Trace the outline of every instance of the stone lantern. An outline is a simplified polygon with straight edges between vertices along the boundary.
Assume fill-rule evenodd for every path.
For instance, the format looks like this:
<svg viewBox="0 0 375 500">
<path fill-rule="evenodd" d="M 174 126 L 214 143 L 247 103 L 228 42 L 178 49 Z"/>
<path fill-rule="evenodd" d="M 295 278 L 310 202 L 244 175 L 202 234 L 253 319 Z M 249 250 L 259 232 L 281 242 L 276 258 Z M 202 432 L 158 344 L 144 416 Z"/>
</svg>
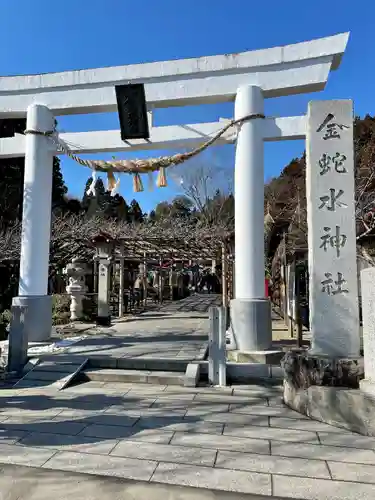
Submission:
<svg viewBox="0 0 375 500">
<path fill-rule="evenodd" d="M 68 264 L 66 268 L 66 273 L 69 278 L 69 284 L 66 288 L 67 293 L 69 293 L 71 298 L 70 311 L 71 313 L 70 320 L 75 321 L 81 319 L 83 315 L 83 309 L 82 302 L 88 287 L 85 285 L 85 277 L 89 272 L 87 264 L 81 259 L 77 258 L 73 258 L 71 263 Z"/>
</svg>

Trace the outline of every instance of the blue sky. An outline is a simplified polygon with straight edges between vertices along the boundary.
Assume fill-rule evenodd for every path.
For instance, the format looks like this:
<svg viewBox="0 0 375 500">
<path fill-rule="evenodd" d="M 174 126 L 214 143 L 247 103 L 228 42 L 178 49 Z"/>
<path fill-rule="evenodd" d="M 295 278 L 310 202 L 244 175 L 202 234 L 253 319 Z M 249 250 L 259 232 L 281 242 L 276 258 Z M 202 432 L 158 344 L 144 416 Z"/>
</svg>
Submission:
<svg viewBox="0 0 375 500">
<path fill-rule="evenodd" d="M 375 45 L 371 35 L 375 13 L 375 2 L 368 0 L 357 2 L 350 0 L 316 0 L 312 2 L 297 0 L 270 0 L 263 2 L 248 0 L 184 0 L 64 0 L 60 2 L 49 0 L 0 0 L 0 75 L 10 75 L 49 72 L 117 65 L 236 52 L 299 42 L 351 30 L 351 36 L 340 70 L 331 74 L 326 89 L 321 93 L 266 100 L 266 115 L 283 116 L 305 114 L 309 99 L 354 98 L 356 115 L 374 114 L 375 102 L 373 92 L 375 75 L 374 52 Z M 233 117 L 233 104 L 159 110 L 155 118 L 155 125 L 214 121 L 221 117 Z M 265 178 L 275 176 L 292 158 L 301 154 L 304 149 L 303 141 L 265 144 Z M 116 114 L 96 114 L 61 118 L 59 124 L 64 131 L 102 130 L 119 128 Z M 121 193 L 128 201 L 135 197 L 146 211 L 162 200 L 172 198 L 178 191 L 177 185 L 172 182 L 168 188 L 133 194 L 131 184 L 126 177 L 122 180 Z M 63 174 L 71 195 L 80 197 L 90 172 L 69 160 L 62 158 Z M 202 161 L 207 161 L 226 169 L 233 169 L 233 147 L 225 146 L 213 149 Z"/>
</svg>

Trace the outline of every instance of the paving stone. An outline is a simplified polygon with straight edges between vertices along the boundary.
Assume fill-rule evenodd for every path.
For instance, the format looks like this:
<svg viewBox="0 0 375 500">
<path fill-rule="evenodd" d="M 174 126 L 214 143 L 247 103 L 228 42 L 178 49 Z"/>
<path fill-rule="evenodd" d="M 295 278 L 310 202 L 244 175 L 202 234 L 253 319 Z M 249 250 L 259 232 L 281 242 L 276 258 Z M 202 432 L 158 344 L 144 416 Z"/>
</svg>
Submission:
<svg viewBox="0 0 375 500">
<path fill-rule="evenodd" d="M 161 385 L 143 384 L 143 387 L 135 386 L 128 391 L 126 396 L 131 397 L 151 397 L 155 396 L 156 397 L 165 391 L 166 387 L 165 385 Z"/>
<path fill-rule="evenodd" d="M 237 452 L 223 451 L 219 450 L 217 458 L 215 463 L 215 467 L 223 468 L 232 470 L 243 470 L 275 474 L 288 475 L 292 475 L 304 477 L 310 477 L 330 479 L 330 475 L 325 461 L 319 460 L 313 460 L 294 458 L 289 458 Z"/>
<path fill-rule="evenodd" d="M 195 394 L 196 393 L 176 393 L 162 392 L 160 393 L 155 395 L 156 397 L 156 401 L 158 402 L 167 401 L 165 400 L 175 401 L 186 402 L 187 404 L 192 401 L 194 400 Z"/>
<path fill-rule="evenodd" d="M 250 397 L 234 396 L 230 394 L 204 393 L 197 393 L 196 398 L 195 396 L 194 401 L 218 402 L 222 404 L 231 404 L 248 405 L 255 404 L 267 406 L 267 402 L 266 398 L 256 396 L 251 398 Z"/>
<path fill-rule="evenodd" d="M 13 444 L 15 443 L 27 435 L 27 431 L 11 428 L 7 428 L 1 427 L 0 430 L 0 444 Z"/>
<path fill-rule="evenodd" d="M 213 468 L 167 463 L 160 463 L 157 468 L 151 480 L 152 482 L 156 482 L 210 489 L 267 495 L 271 495 L 271 476 L 267 474 L 262 474 L 239 471 L 230 471 L 222 469 L 211 469 Z"/>
<path fill-rule="evenodd" d="M 161 407 L 139 408 L 136 407 L 134 410 L 123 410 L 122 415 L 132 418 L 140 418 L 138 417 L 149 418 L 156 417 L 173 419 L 180 420 L 186 415 L 186 409 L 184 405 L 180 408 L 177 408 L 172 411 L 168 406 L 164 407 Z M 109 415 L 109 411 L 104 414 Z"/>
<path fill-rule="evenodd" d="M 21 465 L 39 467 L 37 466 L 41 466 L 57 452 L 55 450 L 51 450 L 43 449 L 35 447 L 28 447 L 16 445 L 4 444 L 1 441 L 0 446 L 0 462 L 3 463 Z M 1 497 L 1 491 L 0 493 L 0 499 Z"/>
<path fill-rule="evenodd" d="M 313 500 L 373 500 L 375 497 L 375 485 L 336 481 L 320 479 L 316 479 L 273 475 L 273 495 L 277 496 L 300 499 Z"/>
<path fill-rule="evenodd" d="M 198 394 L 202 396 L 207 395 L 221 396 L 232 395 L 233 391 L 232 387 L 205 387 L 187 388 L 189 387 L 180 388 L 175 386 L 167 386 L 165 390 L 166 393 L 173 393 L 178 394 L 181 389 L 181 393 L 191 393 Z"/>
<path fill-rule="evenodd" d="M 213 466 L 216 456 L 216 450 L 210 449 L 189 447 L 185 446 L 176 446 L 126 440 L 121 442 L 112 450 L 111 455 L 148 460 L 152 459 L 153 460 L 166 462 L 181 463 L 196 465 Z"/>
<path fill-rule="evenodd" d="M 264 386 L 259 384 L 241 385 L 236 385 L 232 386 L 234 395 L 242 396 L 256 394 L 263 395 L 264 397 L 268 397 L 268 395 L 274 395 L 272 394 L 283 395 L 283 387 L 281 386 L 272 385 Z"/>
<path fill-rule="evenodd" d="M 341 430 L 341 433 L 334 433 L 334 434 L 323 432 L 318 432 L 320 440 L 323 445 L 340 446 L 347 447 L 365 449 L 370 449 L 375 450 L 375 438 L 367 436 L 363 436 L 358 434 L 352 433 L 346 433 Z"/>
<path fill-rule="evenodd" d="M 22 419 L 11 418 L 1 425 L 2 428 L 6 430 L 8 429 L 12 431 L 16 428 L 22 431 L 35 432 L 43 432 L 55 434 L 60 434 L 75 435 L 82 431 L 86 427 L 86 423 L 84 424 L 76 422 L 57 422 L 45 420 L 34 420 L 28 419 L 24 420 Z"/>
<path fill-rule="evenodd" d="M 66 421 L 70 419 L 75 420 L 80 419 L 84 419 L 92 417 L 103 414 L 105 411 L 105 409 L 93 410 L 95 409 L 84 409 L 77 408 L 73 409 L 64 409 L 57 414 L 57 415 L 53 417 L 53 421 Z M 22 411 L 22 417 L 24 414 Z"/>
<path fill-rule="evenodd" d="M 50 449 L 65 451 L 74 451 L 88 453 L 105 454 L 109 454 L 110 452 L 118 442 L 117 440 L 113 439 L 103 440 L 87 437 L 82 435 L 76 436 L 63 435 L 44 433 L 31 433 L 18 442 L 18 444 L 26 446 L 35 447 L 52 448 Z"/>
<path fill-rule="evenodd" d="M 62 412 L 63 408 L 53 407 L 48 409 L 38 410 L 26 409 L 15 406 L 13 407 L 7 407 L 2 410 L 0 414 L 0 418 L 20 417 L 21 414 L 23 418 L 29 418 L 33 419 L 42 418 L 53 418 Z"/>
<path fill-rule="evenodd" d="M 332 479 L 336 480 L 349 481 L 353 481 L 363 483 L 370 483 L 375 484 L 375 466 L 368 465 L 337 462 L 328 461 L 328 466 L 330 470 L 332 475 Z"/>
<path fill-rule="evenodd" d="M 305 458 L 323 460 L 327 460 L 350 463 L 366 464 L 375 465 L 375 453 L 371 450 L 366 450 L 351 448 L 301 443 L 297 444 L 293 443 L 288 443 L 275 441 L 271 441 L 271 454 L 280 456 Z"/>
<path fill-rule="evenodd" d="M 211 402 L 199 401 L 193 401 L 195 402 L 184 403 L 188 412 L 191 412 L 192 415 L 204 415 L 218 413 L 225 413 L 229 411 L 229 404 L 223 404 L 217 403 L 212 404 Z"/>
<path fill-rule="evenodd" d="M 267 397 L 269 407 L 270 406 L 273 406 L 280 407 L 278 406 L 285 407 L 283 397 L 278 395 L 272 395 Z"/>
<path fill-rule="evenodd" d="M 172 439 L 171 444 L 176 445 L 210 448 L 221 450 L 225 450 L 241 452 L 248 452 L 260 454 L 269 455 L 270 451 L 269 443 L 267 440 L 257 439 L 251 439 L 236 437 L 232 437 L 221 435 L 199 434 L 177 432 Z"/>
<path fill-rule="evenodd" d="M 142 417 L 137 423 L 137 427 L 147 429 L 160 428 L 158 429 L 168 431 L 200 433 L 215 434 L 222 434 L 224 424 L 212 422 L 208 422 L 193 420 L 186 420 L 176 421 L 176 419 L 161 418 L 153 417 L 148 419 Z"/>
<path fill-rule="evenodd" d="M 221 413 L 212 413 L 206 412 L 203 410 L 196 409 L 192 410 L 188 410 L 186 414 L 186 418 L 190 418 L 199 416 L 199 420 L 210 422 L 215 422 L 227 424 L 232 424 L 238 426 L 244 426 L 251 425 L 264 426 L 268 427 L 269 424 L 267 416 L 252 415 L 242 414 L 237 414 L 225 412 Z"/>
<path fill-rule="evenodd" d="M 165 431 L 157 429 L 142 429 L 136 426 L 132 427 L 108 426 L 98 425 L 90 425 L 83 430 L 79 435 L 104 439 L 114 439 L 121 440 L 125 439 L 138 440 L 154 443 L 168 444 L 171 440 L 174 433 L 173 431 Z"/>
<path fill-rule="evenodd" d="M 230 404 L 230 411 L 234 413 L 240 413 L 256 415 L 266 415 L 268 416 L 293 418 L 307 421 L 308 417 L 307 417 L 284 406 L 278 406 L 270 407 L 265 405 L 255 404 Z"/>
<path fill-rule="evenodd" d="M 229 436 L 235 436 L 253 438 L 294 442 L 312 443 L 319 444 L 319 441 L 316 433 L 308 431 L 286 429 L 282 429 L 258 426 L 245 425 L 244 427 L 234 426 L 236 425 L 226 424 L 224 428 L 223 434 Z"/>
<path fill-rule="evenodd" d="M 156 467 L 157 462 L 104 455 L 82 453 L 64 452 L 58 452 L 42 467 L 50 469 L 54 469 L 92 474 L 106 475 L 111 476 L 142 480 L 146 481 L 150 479 Z"/>
<path fill-rule="evenodd" d="M 40 387 L 44 387 L 53 391 L 53 390 L 57 391 L 57 389 L 53 389 L 49 381 L 37 380 L 23 380 L 23 379 L 18 382 L 15 386 L 16 389 L 26 389 Z"/>
<path fill-rule="evenodd" d="M 139 420 L 139 415 L 129 415 L 124 413 L 122 414 L 119 413 L 117 414 L 101 413 L 85 418 L 85 425 L 92 424 L 127 427 L 131 427 Z"/>
<path fill-rule="evenodd" d="M 154 397 L 149 399 L 142 399 L 137 401 L 131 400 L 127 401 L 126 398 L 123 403 L 112 405 L 105 409 L 104 412 L 112 414 L 121 413 L 121 414 L 125 411 L 135 411 L 140 408 L 149 408 L 153 405 L 156 400 Z"/>
<path fill-rule="evenodd" d="M 270 417 L 270 427 L 293 429 L 297 430 L 320 431 L 336 433 L 342 433 L 343 430 L 334 426 L 325 423 L 310 419 L 298 419 L 279 417 Z"/>
</svg>

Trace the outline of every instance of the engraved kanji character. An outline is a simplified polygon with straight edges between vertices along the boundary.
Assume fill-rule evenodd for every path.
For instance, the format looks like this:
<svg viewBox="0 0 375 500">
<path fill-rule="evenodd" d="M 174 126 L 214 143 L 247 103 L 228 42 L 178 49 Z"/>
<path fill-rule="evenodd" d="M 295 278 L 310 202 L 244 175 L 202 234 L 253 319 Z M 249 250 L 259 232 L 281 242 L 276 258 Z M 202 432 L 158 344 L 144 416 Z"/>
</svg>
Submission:
<svg viewBox="0 0 375 500">
<path fill-rule="evenodd" d="M 337 279 L 335 282 L 332 278 L 332 273 L 327 272 L 329 273 L 325 273 L 325 275 L 326 279 L 321 281 L 322 287 L 321 291 L 328 294 L 329 295 L 334 295 L 344 293 L 349 293 L 349 291 L 348 290 L 343 288 L 343 286 L 346 282 L 346 281 L 343 277 L 342 273 L 338 272 L 337 275 Z M 335 284 L 336 288 L 334 286 Z"/>
<path fill-rule="evenodd" d="M 346 244 L 347 236 L 343 234 L 340 234 L 340 227 L 336 226 L 335 236 L 330 234 L 332 228 L 328 227 L 324 227 L 324 231 L 327 233 L 321 237 L 322 243 L 319 247 L 327 251 L 328 247 L 336 248 L 336 253 L 338 258 L 340 255 L 340 249 Z"/>
<path fill-rule="evenodd" d="M 343 130 L 344 128 L 348 129 L 349 127 L 345 125 L 336 123 L 331 121 L 336 117 L 331 113 L 330 112 L 319 127 L 318 126 L 317 132 L 320 132 L 325 129 L 325 130 L 323 138 L 324 140 L 336 138 L 338 139 L 340 138 L 340 134 L 338 130 L 337 129 Z"/>
<path fill-rule="evenodd" d="M 319 161 L 320 171 L 320 175 L 323 175 L 330 171 L 331 167 L 330 165 L 331 163 L 331 157 L 325 153 L 324 153 Z"/>
<path fill-rule="evenodd" d="M 346 167 L 344 165 L 345 160 L 346 162 L 347 157 L 344 155 L 337 152 L 332 158 L 332 162 L 333 162 L 335 167 L 335 171 L 338 173 L 346 173 L 347 171 Z"/>
<path fill-rule="evenodd" d="M 336 190 L 334 188 L 330 188 L 330 195 L 326 195 L 319 198 L 322 202 L 320 206 L 319 205 L 319 209 L 321 209 L 325 206 L 327 206 L 327 210 L 330 211 L 335 211 L 336 206 L 339 207 L 347 207 L 347 204 L 343 202 L 339 201 L 339 199 L 344 193 L 344 191 L 340 189 L 337 194 L 335 194 Z"/>
</svg>

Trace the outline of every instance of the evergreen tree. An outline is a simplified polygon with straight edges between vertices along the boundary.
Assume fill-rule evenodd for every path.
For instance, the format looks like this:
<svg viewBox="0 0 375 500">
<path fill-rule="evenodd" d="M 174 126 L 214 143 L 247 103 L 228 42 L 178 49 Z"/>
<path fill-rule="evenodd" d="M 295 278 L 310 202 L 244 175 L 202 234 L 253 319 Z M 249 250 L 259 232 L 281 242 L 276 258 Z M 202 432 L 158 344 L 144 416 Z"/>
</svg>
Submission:
<svg viewBox="0 0 375 500">
<path fill-rule="evenodd" d="M 102 179 L 98 177 L 95 187 L 95 196 L 86 194 L 92 182 L 91 176 L 86 183 L 85 189 L 81 204 L 88 217 L 99 216 L 125 221 L 129 220 L 129 207 L 124 199 L 121 195 L 117 194 L 113 196 L 106 190 Z"/>
<path fill-rule="evenodd" d="M 190 210 L 192 207 L 192 202 L 188 197 L 184 196 L 177 196 L 172 202 L 170 212 L 171 217 L 187 218 L 190 214 Z"/>
<path fill-rule="evenodd" d="M 144 218 L 144 215 L 138 202 L 134 199 L 133 199 L 130 204 L 129 213 L 129 218 L 131 222 L 143 222 Z"/>
<path fill-rule="evenodd" d="M 22 218 L 23 187 L 24 169 L 24 157 L 17 158 L 4 158 L 0 159 L 0 214 L 2 223 L 6 225 Z M 67 188 L 64 183 L 60 168 L 60 160 L 55 157 L 53 161 L 52 208 L 60 207 L 64 207 L 65 203 L 64 197 L 67 192 Z M 2 119 L 0 122 L 0 138 L 8 137 L 12 137 L 17 133 L 23 133 L 26 127 L 26 119 Z"/>
<path fill-rule="evenodd" d="M 151 210 L 148 216 L 148 219 L 150 222 L 154 222 L 155 221 L 157 217 L 156 218 L 156 214 L 155 210 Z"/>
<path fill-rule="evenodd" d="M 88 195 L 87 192 L 92 182 L 92 177 L 90 176 L 86 182 L 85 188 L 83 196 L 81 203 L 82 208 L 88 217 L 92 217 L 97 216 L 104 215 L 105 197 L 105 193 L 106 195 L 104 184 L 102 179 L 98 178 L 95 185 L 95 196 L 91 195 L 93 194 Z"/>
</svg>

